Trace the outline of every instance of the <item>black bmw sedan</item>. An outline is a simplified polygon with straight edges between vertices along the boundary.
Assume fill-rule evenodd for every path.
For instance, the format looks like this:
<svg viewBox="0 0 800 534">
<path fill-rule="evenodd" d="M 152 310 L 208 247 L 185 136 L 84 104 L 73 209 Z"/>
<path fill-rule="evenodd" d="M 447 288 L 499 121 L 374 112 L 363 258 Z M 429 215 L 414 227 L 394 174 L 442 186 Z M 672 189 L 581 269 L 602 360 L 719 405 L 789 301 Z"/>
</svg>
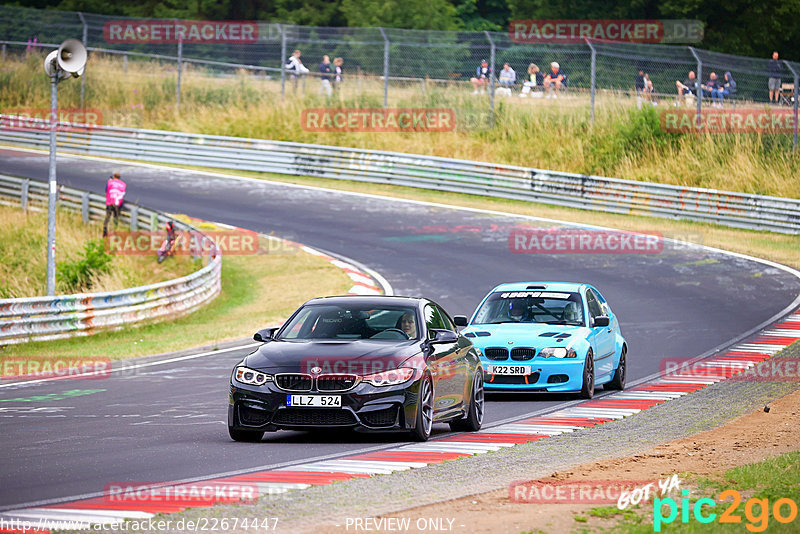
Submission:
<svg viewBox="0 0 800 534">
<path fill-rule="evenodd" d="M 320 427 L 348 427 L 366 431 L 409 431 L 414 439 L 424 441 L 429 438 L 433 423 L 448 422 L 453 430 L 478 431 L 481 427 L 484 408 L 483 374 L 478 354 L 468 339 L 458 333 L 457 326 L 466 325 L 466 317 L 458 316 L 453 320 L 437 303 L 421 298 L 374 296 L 345 296 L 313 299 L 305 303 L 278 329 L 263 329 L 253 336 L 264 344 L 234 367 L 231 378 L 228 413 L 229 435 L 235 441 L 259 441 L 265 432 L 281 429 L 303 430 Z"/>
</svg>

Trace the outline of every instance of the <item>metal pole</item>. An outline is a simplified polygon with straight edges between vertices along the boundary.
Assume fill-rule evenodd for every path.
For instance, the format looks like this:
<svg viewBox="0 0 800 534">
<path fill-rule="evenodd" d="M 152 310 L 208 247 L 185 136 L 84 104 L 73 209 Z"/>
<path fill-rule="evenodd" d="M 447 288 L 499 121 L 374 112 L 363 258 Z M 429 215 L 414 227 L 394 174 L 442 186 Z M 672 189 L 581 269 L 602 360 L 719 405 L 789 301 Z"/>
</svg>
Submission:
<svg viewBox="0 0 800 534">
<path fill-rule="evenodd" d="M 182 38 L 179 38 L 178 45 L 177 68 L 177 73 L 176 96 L 176 109 L 180 106 L 181 86 L 182 64 Z"/>
<path fill-rule="evenodd" d="M 51 102 L 50 125 L 49 182 L 48 207 L 48 231 L 46 285 L 46 295 L 55 296 L 55 248 L 57 188 L 56 167 L 56 156 L 57 114 L 57 86 L 59 79 L 60 69 L 54 64 L 55 73 L 51 76 Z"/>
<path fill-rule="evenodd" d="M 281 64 L 280 62 L 281 70 L 281 98 L 283 101 L 285 94 L 285 89 L 286 69 L 284 63 L 287 57 L 286 42 L 286 33 L 282 25 L 278 25 L 278 27 L 281 32 Z"/>
<path fill-rule="evenodd" d="M 591 55 L 590 98 L 590 124 L 593 125 L 595 117 L 595 104 L 596 82 L 596 50 L 587 37 L 585 40 L 591 51 Z"/>
<path fill-rule="evenodd" d="M 7 45 L 4 43 L 2 46 L 2 61 L 5 62 L 6 58 L 7 49 Z"/>
<path fill-rule="evenodd" d="M 697 72 L 696 76 L 697 90 L 696 89 L 697 97 L 697 107 L 696 126 L 700 126 L 701 122 L 702 104 L 702 61 L 696 52 L 694 48 L 690 46 L 688 48 L 697 61 Z"/>
<path fill-rule="evenodd" d="M 388 107 L 388 98 L 389 76 L 389 46 L 390 42 L 383 28 L 379 26 L 379 30 L 384 39 L 384 61 L 383 65 L 384 69 L 384 100 L 383 107 L 386 108 Z"/>
<path fill-rule="evenodd" d="M 784 60 L 784 63 L 793 75 L 794 93 L 794 99 L 793 103 L 794 113 L 793 145 L 793 150 L 797 150 L 798 144 L 798 95 L 800 94 L 799 79 L 798 73 L 791 65 L 788 61 Z"/>
<path fill-rule="evenodd" d="M 496 49 L 495 44 L 490 35 L 488 31 L 483 31 L 486 37 L 490 44 L 490 65 L 489 88 L 489 93 L 490 111 L 494 112 L 494 91 L 495 69 L 495 61 Z"/>
<path fill-rule="evenodd" d="M 126 51 L 123 56 L 123 72 L 126 73 L 127 73 L 128 60 L 128 55 Z"/>
<path fill-rule="evenodd" d="M 88 47 L 88 26 L 82 13 L 78 11 L 78 15 L 82 23 L 83 27 L 82 42 L 85 47 Z M 80 101 L 81 109 L 85 109 L 85 89 L 86 73 L 85 68 L 81 78 Z"/>
</svg>

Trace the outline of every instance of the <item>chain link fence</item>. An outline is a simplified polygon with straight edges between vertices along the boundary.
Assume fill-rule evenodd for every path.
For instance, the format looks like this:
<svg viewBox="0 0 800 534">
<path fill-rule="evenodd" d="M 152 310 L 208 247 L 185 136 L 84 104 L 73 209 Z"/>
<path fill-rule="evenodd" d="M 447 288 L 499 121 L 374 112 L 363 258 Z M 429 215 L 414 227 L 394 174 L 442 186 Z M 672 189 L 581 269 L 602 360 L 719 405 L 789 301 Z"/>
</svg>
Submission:
<svg viewBox="0 0 800 534">
<path fill-rule="evenodd" d="M 708 51 L 686 46 L 590 41 L 572 44 L 552 43 L 521 43 L 512 41 L 508 33 L 431 31 L 384 28 L 335 28 L 299 26 L 255 21 L 248 23 L 257 28 L 253 39 L 243 42 L 154 42 L 118 43 L 109 38 L 108 27 L 113 22 L 135 25 L 137 20 L 85 13 L 0 6 L 0 35 L 3 57 L 35 48 L 51 49 L 67 38 L 80 38 L 91 52 L 105 54 L 120 61 L 125 72 L 129 61 L 145 59 L 161 65 L 150 74 L 174 78 L 176 103 L 180 104 L 182 79 L 188 67 L 224 79 L 246 71 L 264 83 L 265 88 L 284 98 L 309 92 L 322 93 L 319 64 L 323 55 L 343 59 L 343 85 L 360 97 L 359 104 L 389 107 L 394 102 L 416 98 L 425 102 L 432 88 L 448 93 L 459 92 L 485 98 L 485 109 L 491 114 L 498 98 L 559 96 L 589 107 L 593 121 L 596 106 L 606 98 L 635 98 L 638 104 L 685 108 L 696 112 L 693 120 L 701 119 L 704 109 L 722 108 L 729 110 L 760 107 L 770 103 L 792 119 L 790 133 L 797 148 L 797 118 L 800 63 L 780 60 L 777 94 L 770 95 L 768 80 L 776 75 L 768 58 L 751 58 Z M 541 83 L 555 61 L 567 77 L 562 91 L 556 95 L 544 93 Z M 299 75 L 284 68 L 293 50 L 301 50 L 301 59 L 309 72 Z M 485 87 L 469 82 L 484 59 L 493 73 Z M 506 61 L 516 74 L 515 83 L 502 85 L 497 79 Z M 723 94 L 706 85 L 713 74 L 720 84 L 733 79 L 735 87 Z M 85 85 L 92 82 L 91 64 L 81 82 L 81 107 L 85 106 Z M 524 82 L 534 80 L 538 84 L 531 91 L 524 87 Z M 688 91 L 679 87 L 695 80 Z"/>
</svg>

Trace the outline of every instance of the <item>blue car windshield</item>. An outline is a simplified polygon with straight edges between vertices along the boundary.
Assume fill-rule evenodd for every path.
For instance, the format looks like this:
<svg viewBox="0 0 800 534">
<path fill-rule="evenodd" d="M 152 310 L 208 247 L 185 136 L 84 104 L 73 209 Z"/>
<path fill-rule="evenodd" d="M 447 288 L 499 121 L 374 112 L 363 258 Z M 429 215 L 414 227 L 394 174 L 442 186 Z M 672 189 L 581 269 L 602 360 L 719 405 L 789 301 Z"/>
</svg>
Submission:
<svg viewBox="0 0 800 534">
<path fill-rule="evenodd" d="M 584 315 L 581 294 L 574 292 L 533 291 L 499 291 L 491 294 L 484 302 L 476 314 L 473 324 L 528 323 L 539 323 L 584 326 Z"/>
<path fill-rule="evenodd" d="M 304 306 L 280 331 L 278 340 L 354 340 L 367 339 L 393 341 L 402 341 L 419 338 L 419 331 L 416 309 L 411 307 L 386 305 L 351 305 L 314 304 Z"/>
</svg>

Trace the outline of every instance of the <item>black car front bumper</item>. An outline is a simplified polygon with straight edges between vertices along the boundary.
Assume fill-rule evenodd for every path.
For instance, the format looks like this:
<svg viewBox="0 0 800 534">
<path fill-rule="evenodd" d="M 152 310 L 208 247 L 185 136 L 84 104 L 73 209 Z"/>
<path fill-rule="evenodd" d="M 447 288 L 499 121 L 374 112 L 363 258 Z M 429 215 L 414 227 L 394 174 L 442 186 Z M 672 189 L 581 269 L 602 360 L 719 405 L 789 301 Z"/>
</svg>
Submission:
<svg viewBox="0 0 800 534">
<path fill-rule="evenodd" d="M 230 385 L 228 412 L 228 425 L 233 428 L 246 431 L 305 430 L 312 428 L 352 428 L 365 431 L 409 430 L 415 427 L 417 403 L 420 380 L 413 380 L 397 386 L 377 387 L 363 383 L 346 392 L 336 393 L 311 391 L 299 393 L 283 391 L 272 383 L 257 387 L 235 384 Z M 287 407 L 287 397 L 291 394 L 316 395 L 340 395 L 342 399 L 342 408 Z"/>
</svg>

